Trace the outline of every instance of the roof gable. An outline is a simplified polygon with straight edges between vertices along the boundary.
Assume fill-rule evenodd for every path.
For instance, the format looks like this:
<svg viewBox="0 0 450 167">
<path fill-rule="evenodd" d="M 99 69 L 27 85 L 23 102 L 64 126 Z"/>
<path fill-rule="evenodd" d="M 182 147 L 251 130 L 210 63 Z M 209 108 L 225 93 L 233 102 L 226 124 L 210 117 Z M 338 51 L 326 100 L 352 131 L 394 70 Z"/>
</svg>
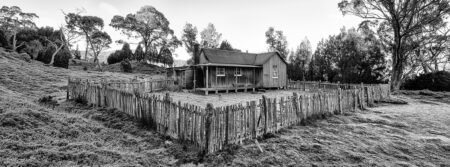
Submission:
<svg viewBox="0 0 450 167">
<path fill-rule="evenodd" d="M 287 63 L 280 55 L 278 52 L 271 52 L 258 54 L 241 52 L 237 51 L 233 51 L 214 49 L 202 49 L 202 50 L 200 54 L 204 53 L 203 54 L 208 63 L 215 64 L 226 64 L 247 65 L 260 66 L 267 62 L 271 57 L 276 56 L 280 56 L 280 57 L 283 61 L 283 62 Z"/>
</svg>

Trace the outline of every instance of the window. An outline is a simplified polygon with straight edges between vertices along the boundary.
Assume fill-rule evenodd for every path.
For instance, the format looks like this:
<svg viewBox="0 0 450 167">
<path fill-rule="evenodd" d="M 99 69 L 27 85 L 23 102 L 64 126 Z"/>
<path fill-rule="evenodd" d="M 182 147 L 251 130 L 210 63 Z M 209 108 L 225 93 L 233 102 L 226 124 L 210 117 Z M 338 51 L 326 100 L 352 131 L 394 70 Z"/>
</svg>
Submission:
<svg viewBox="0 0 450 167">
<path fill-rule="evenodd" d="M 277 65 L 273 65 L 273 78 L 278 78 L 278 70 Z"/>
<path fill-rule="evenodd" d="M 216 76 L 225 76 L 225 68 L 223 68 L 217 67 L 216 70 Z"/>
<path fill-rule="evenodd" d="M 240 68 L 236 68 L 235 71 L 234 76 L 242 76 L 242 69 Z"/>
</svg>

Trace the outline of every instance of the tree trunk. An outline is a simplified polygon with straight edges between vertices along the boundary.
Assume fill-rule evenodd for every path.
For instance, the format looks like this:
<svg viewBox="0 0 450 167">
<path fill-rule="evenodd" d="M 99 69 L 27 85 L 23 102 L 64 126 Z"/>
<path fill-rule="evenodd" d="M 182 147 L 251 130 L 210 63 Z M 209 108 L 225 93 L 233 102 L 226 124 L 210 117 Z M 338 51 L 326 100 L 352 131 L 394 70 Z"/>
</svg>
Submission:
<svg viewBox="0 0 450 167">
<path fill-rule="evenodd" d="M 13 34 L 12 49 L 14 52 L 15 52 L 17 48 L 17 44 L 16 35 L 17 33 L 14 32 Z"/>
<path fill-rule="evenodd" d="M 85 61 L 88 61 L 87 57 L 89 49 L 89 41 L 87 35 L 86 38 L 86 44 L 85 57 Z"/>
<path fill-rule="evenodd" d="M 438 58 L 436 57 L 434 61 L 435 71 L 439 71 L 439 67 Z"/>
<path fill-rule="evenodd" d="M 56 48 L 56 50 L 52 55 L 51 61 L 50 61 L 49 65 L 53 65 L 55 56 L 56 56 L 58 52 L 62 49 L 64 45 L 63 44 L 58 48 Z"/>
<path fill-rule="evenodd" d="M 102 70 L 103 72 L 102 67 L 99 61 L 97 61 L 97 65 L 100 72 L 101 71 L 102 73 Z"/>
<path fill-rule="evenodd" d="M 402 83 L 403 74 L 404 68 L 404 63 L 402 59 L 403 57 L 401 50 L 395 46 L 394 45 L 393 54 L 392 68 L 391 79 L 391 89 L 392 91 L 396 91 L 399 90 Z"/>
</svg>

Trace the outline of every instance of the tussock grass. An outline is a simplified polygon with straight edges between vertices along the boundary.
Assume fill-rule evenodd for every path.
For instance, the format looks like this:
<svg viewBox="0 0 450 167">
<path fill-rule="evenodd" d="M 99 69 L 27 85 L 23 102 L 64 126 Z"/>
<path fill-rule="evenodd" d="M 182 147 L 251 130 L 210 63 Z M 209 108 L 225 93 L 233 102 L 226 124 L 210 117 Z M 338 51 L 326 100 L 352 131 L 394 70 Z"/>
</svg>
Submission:
<svg viewBox="0 0 450 167">
<path fill-rule="evenodd" d="M 388 105 L 365 111 L 351 112 L 321 120 L 309 121 L 303 126 L 297 126 L 284 130 L 280 133 L 269 135 L 259 140 L 264 152 L 260 151 L 253 141 L 245 141 L 245 145 L 233 145 L 222 151 L 209 155 L 202 155 L 189 144 L 184 145 L 154 133 L 131 117 L 115 109 L 95 108 L 73 101 L 65 102 L 65 92 L 68 76 L 89 79 L 134 79 L 134 74 L 127 75 L 119 73 L 72 70 L 45 66 L 39 62 L 26 62 L 14 56 L 0 51 L 0 166 L 178 166 L 184 164 L 214 166 L 296 166 L 300 165 L 311 166 L 444 166 L 450 164 L 450 116 L 448 104 L 437 102 L 435 104 L 421 103 L 419 97 L 429 101 L 434 94 L 417 92 L 402 98 L 408 105 Z M 58 105 L 54 109 L 39 103 L 39 98 L 52 96 L 43 102 L 56 101 Z M 417 96 L 418 100 L 408 98 Z"/>
</svg>

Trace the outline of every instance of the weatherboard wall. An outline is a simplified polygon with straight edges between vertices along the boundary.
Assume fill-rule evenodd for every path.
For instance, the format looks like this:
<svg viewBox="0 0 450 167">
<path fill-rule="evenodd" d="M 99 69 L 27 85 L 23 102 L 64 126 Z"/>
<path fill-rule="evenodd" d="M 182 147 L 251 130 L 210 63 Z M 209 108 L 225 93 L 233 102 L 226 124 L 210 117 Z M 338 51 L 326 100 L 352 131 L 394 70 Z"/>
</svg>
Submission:
<svg viewBox="0 0 450 167">
<path fill-rule="evenodd" d="M 263 80 L 263 87 L 286 87 L 287 85 L 287 78 L 286 63 L 282 60 L 280 56 L 272 56 L 268 61 L 264 63 L 263 68 L 263 72 L 262 76 Z M 273 74 L 276 69 L 278 71 L 278 77 L 274 77 Z M 277 66 L 275 70 L 274 66 Z"/>
</svg>

